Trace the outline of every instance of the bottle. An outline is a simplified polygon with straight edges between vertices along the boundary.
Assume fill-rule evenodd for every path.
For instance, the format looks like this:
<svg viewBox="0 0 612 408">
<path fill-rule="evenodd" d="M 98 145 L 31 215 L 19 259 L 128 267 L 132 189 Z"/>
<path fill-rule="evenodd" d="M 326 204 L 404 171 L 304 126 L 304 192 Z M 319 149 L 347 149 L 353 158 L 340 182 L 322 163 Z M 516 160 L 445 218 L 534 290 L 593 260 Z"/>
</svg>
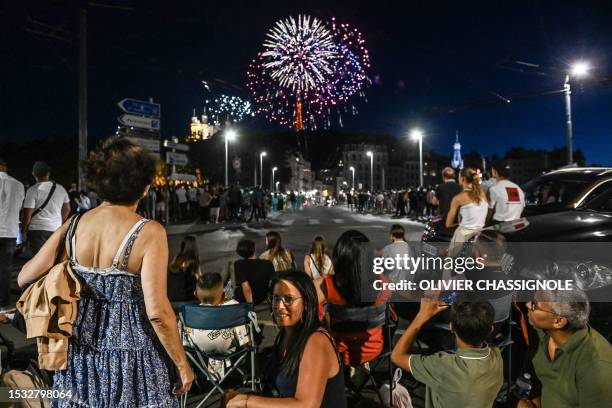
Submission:
<svg viewBox="0 0 612 408">
<path fill-rule="evenodd" d="M 531 377 L 530 373 L 524 373 L 521 377 L 517 378 L 515 385 L 516 391 L 520 399 L 528 399 L 532 388 Z"/>
</svg>

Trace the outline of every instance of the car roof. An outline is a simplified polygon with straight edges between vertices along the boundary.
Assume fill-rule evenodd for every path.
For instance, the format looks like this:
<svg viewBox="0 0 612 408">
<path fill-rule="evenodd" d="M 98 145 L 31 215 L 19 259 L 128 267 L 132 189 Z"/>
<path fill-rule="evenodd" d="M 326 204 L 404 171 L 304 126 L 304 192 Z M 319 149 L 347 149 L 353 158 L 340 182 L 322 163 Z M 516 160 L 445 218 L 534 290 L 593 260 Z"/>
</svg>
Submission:
<svg viewBox="0 0 612 408">
<path fill-rule="evenodd" d="M 612 174 L 612 168 L 608 167 L 575 167 L 571 168 L 563 168 L 551 171 L 546 175 L 553 174 L 580 174 L 600 176 Z"/>
</svg>

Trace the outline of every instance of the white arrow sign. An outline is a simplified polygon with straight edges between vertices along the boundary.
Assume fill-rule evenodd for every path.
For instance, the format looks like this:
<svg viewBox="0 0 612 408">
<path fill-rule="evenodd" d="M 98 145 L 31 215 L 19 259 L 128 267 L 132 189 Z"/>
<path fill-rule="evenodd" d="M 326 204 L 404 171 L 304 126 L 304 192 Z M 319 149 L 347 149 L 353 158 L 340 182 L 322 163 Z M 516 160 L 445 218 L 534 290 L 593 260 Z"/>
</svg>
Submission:
<svg viewBox="0 0 612 408">
<path fill-rule="evenodd" d="M 192 182 L 196 181 L 196 175 L 177 173 L 175 173 L 170 176 L 170 179 L 175 180 L 183 181 Z"/>
<path fill-rule="evenodd" d="M 160 121 L 159 119 L 143 117 L 134 115 L 124 114 L 117 119 L 122 124 L 126 126 L 142 128 L 150 130 L 160 130 Z"/>
<path fill-rule="evenodd" d="M 166 152 L 166 162 L 171 165 L 177 165 L 181 166 L 189 164 L 188 163 L 188 158 L 185 154 L 181 153 L 170 152 Z"/>
<path fill-rule="evenodd" d="M 175 149 L 181 151 L 189 151 L 190 147 L 189 146 L 185 144 L 177 143 L 167 140 L 165 140 L 164 143 L 164 147 L 171 149 Z"/>
<path fill-rule="evenodd" d="M 125 138 L 129 140 L 144 147 L 152 152 L 159 152 L 160 150 L 160 144 L 159 140 L 151 139 L 147 139 L 132 137 L 127 137 Z"/>
</svg>

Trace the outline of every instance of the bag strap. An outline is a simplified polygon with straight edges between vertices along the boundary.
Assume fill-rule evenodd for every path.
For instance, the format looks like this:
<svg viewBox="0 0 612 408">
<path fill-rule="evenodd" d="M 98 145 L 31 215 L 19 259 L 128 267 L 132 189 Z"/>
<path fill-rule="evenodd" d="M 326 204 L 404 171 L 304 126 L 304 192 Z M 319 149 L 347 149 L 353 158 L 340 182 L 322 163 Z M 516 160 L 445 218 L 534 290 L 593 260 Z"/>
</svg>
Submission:
<svg viewBox="0 0 612 408">
<path fill-rule="evenodd" d="M 56 189 L 56 182 L 52 181 L 52 186 L 48 195 L 42 205 L 38 208 L 32 213 L 32 218 L 43 210 L 49 202 Z"/>
</svg>

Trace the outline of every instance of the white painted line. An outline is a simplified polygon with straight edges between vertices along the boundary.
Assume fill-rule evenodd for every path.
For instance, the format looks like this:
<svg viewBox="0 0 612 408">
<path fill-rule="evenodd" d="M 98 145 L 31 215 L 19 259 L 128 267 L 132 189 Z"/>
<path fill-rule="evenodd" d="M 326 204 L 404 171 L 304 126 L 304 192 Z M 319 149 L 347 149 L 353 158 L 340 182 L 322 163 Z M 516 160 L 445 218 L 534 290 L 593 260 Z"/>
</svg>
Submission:
<svg viewBox="0 0 612 408">
<path fill-rule="evenodd" d="M 286 220 L 282 222 L 283 227 L 284 226 L 288 226 L 292 225 L 295 221 L 295 219 L 288 219 L 290 220 Z"/>
<path fill-rule="evenodd" d="M 336 223 L 340 224 L 345 222 L 345 220 L 343 219 L 333 219 L 333 222 Z"/>
<path fill-rule="evenodd" d="M 320 221 L 317 219 L 309 219 L 309 224 L 311 225 L 315 225 L 320 224 Z"/>
</svg>

